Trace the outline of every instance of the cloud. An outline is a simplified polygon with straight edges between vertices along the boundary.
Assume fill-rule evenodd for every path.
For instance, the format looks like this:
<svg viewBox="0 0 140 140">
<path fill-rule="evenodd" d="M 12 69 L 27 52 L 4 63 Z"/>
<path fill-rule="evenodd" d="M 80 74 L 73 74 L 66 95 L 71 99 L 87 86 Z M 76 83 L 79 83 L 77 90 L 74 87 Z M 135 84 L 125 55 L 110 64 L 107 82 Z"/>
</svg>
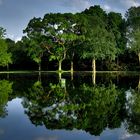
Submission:
<svg viewBox="0 0 140 140">
<path fill-rule="evenodd" d="M 15 41 L 16 42 L 21 40 L 21 38 L 22 37 L 18 36 L 12 34 L 8 34 L 7 33 L 6 38 L 9 38 Z"/>
<path fill-rule="evenodd" d="M 108 12 L 109 11 L 111 11 L 111 7 L 108 5 L 104 5 L 103 8 L 105 10 Z"/>
<path fill-rule="evenodd" d="M 71 8 L 72 8 L 77 11 L 80 11 L 90 7 L 92 4 L 93 3 L 89 0 L 73 0 L 69 1 L 64 1 L 63 6 L 65 6 Z"/>
<path fill-rule="evenodd" d="M 120 0 L 120 2 L 123 6 L 124 4 L 124 7 L 129 8 L 132 6 L 136 6 L 136 7 L 140 5 L 140 1 L 139 3 L 138 0 Z"/>
<path fill-rule="evenodd" d="M 112 0 L 105 0 L 101 2 L 98 1 L 98 3 L 97 2 L 97 0 L 95 4 L 99 4 L 99 6 L 100 4 L 102 8 L 108 12 L 111 11 L 119 12 L 123 14 L 124 15 L 127 10 L 132 6 L 137 6 L 135 7 L 140 6 L 140 0 L 118 0 L 115 2 Z"/>
</svg>

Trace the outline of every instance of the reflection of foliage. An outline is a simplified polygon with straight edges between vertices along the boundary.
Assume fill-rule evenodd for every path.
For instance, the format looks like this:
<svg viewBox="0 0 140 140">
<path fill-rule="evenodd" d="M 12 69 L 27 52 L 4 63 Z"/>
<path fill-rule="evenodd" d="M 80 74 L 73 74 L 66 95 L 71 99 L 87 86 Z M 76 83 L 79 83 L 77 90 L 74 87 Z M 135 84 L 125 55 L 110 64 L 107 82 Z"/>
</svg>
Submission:
<svg viewBox="0 0 140 140">
<path fill-rule="evenodd" d="M 36 115 L 36 120 L 37 118 L 36 124 L 37 122 L 39 123 L 35 125 L 37 125 L 41 124 L 42 117 L 39 113 L 38 110 L 41 110 L 40 105 L 39 106 L 37 101 L 39 101 L 39 104 L 41 100 L 43 103 L 42 97 L 43 97 L 45 92 L 44 91 L 40 81 L 38 81 L 34 83 L 32 87 L 28 89 L 28 93 L 26 94 L 25 95 L 23 102 L 24 103 L 22 103 L 25 108 L 29 107 L 28 108 L 31 112 L 33 111 Z"/>
<path fill-rule="evenodd" d="M 112 128 L 119 127 L 121 124 L 122 119 L 123 121 L 124 103 L 124 96 L 123 91 L 119 90 L 115 85 L 111 84 L 107 87 L 103 86 L 105 85 L 92 87 L 86 85 L 86 84 L 81 85 L 79 88 L 71 89 L 71 87 L 67 87 L 67 91 L 63 87 L 62 89 L 60 84 L 56 85 L 50 84 L 49 88 L 44 88 L 38 83 L 39 84 L 34 84 L 32 88 L 28 90 L 30 92 L 26 95 L 28 95 L 24 100 L 23 104 L 26 109 L 26 113 L 29 117 L 34 125 L 42 125 L 44 124 L 47 128 L 54 129 L 74 129 L 72 128 L 82 129 L 87 131 L 91 133 L 91 134 L 98 135 L 107 127 Z"/>
<path fill-rule="evenodd" d="M 56 103 L 59 98 L 61 99 L 61 97 L 64 98 L 63 94 L 62 94 L 65 90 L 61 88 L 59 84 L 57 85 L 50 84 L 50 89 L 49 87 L 48 92 L 44 90 L 43 85 L 42 87 L 41 82 L 37 81 L 28 91 L 29 92 L 26 97 L 25 99 L 24 97 L 23 105 L 26 109 L 27 107 L 26 113 L 31 117 L 32 123 L 37 124 L 35 125 L 40 125 L 42 124 L 42 120 L 45 114 L 46 106 L 51 105 L 54 103 Z"/>
<path fill-rule="evenodd" d="M 127 122 L 128 120 L 128 124 L 127 126 L 130 133 L 136 133 L 140 134 L 140 96 L 139 92 L 133 90 L 131 94 L 131 97 L 129 99 L 129 105 L 128 103 L 129 107 L 128 116 Z"/>
<path fill-rule="evenodd" d="M 5 117 L 7 114 L 6 108 L 5 107 L 8 101 L 8 97 L 11 92 L 12 94 L 12 83 L 8 82 L 10 81 L 5 80 L 1 80 L 0 83 L 0 117 Z"/>
<path fill-rule="evenodd" d="M 123 118 L 122 110 L 125 108 L 123 108 L 124 102 L 123 91 L 116 89 L 118 88 L 114 85 L 111 84 L 107 87 L 103 86 L 105 85 L 100 86 L 90 87 L 86 85 L 83 85 L 80 90 L 81 90 L 79 95 L 76 97 L 80 96 L 80 100 L 77 98 L 81 103 L 79 104 L 82 105 L 82 110 L 80 110 L 81 114 L 80 112 L 82 118 L 80 118 L 77 120 L 81 119 L 81 123 L 84 122 L 83 128 L 91 133 L 95 135 L 99 135 L 107 126 L 110 128 L 115 128 L 120 126 Z"/>
</svg>

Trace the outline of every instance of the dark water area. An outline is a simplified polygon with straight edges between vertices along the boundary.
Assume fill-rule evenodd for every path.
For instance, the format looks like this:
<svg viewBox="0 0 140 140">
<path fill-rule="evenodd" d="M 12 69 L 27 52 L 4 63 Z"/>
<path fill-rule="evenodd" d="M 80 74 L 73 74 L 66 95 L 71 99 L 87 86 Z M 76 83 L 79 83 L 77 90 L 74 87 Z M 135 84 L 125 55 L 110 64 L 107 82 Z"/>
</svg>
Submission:
<svg viewBox="0 0 140 140">
<path fill-rule="evenodd" d="M 76 73 L 72 76 L 69 74 L 58 75 L 54 73 L 43 73 L 39 76 L 35 74 L 0 74 L 0 140 L 70 140 L 140 140 L 140 82 L 139 75 L 131 74 L 96 74 L 96 78 L 90 73 Z"/>
</svg>

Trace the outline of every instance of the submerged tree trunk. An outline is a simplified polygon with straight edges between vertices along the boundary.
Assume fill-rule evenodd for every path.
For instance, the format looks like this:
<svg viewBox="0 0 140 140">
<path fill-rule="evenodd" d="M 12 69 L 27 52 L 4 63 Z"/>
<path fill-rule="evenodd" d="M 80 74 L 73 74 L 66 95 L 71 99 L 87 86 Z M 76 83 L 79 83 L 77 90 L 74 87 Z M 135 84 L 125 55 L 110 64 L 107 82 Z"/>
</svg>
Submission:
<svg viewBox="0 0 140 140">
<path fill-rule="evenodd" d="M 96 83 L 96 72 L 92 72 L 92 82 L 94 86 Z"/>
<path fill-rule="evenodd" d="M 71 61 L 71 73 L 73 73 L 73 61 Z"/>
<path fill-rule="evenodd" d="M 60 71 L 59 73 L 59 83 L 61 81 L 62 77 L 62 73 Z"/>
<path fill-rule="evenodd" d="M 74 78 L 73 77 L 73 72 L 71 72 L 71 80 L 72 82 Z"/>
<path fill-rule="evenodd" d="M 38 66 L 38 71 L 41 71 L 41 63 L 39 63 Z"/>
<path fill-rule="evenodd" d="M 92 61 L 92 80 L 94 86 L 96 83 L 96 60 L 94 58 Z"/>
<path fill-rule="evenodd" d="M 59 64 L 59 69 L 57 70 L 62 71 L 62 61 L 60 59 Z"/>
<path fill-rule="evenodd" d="M 96 60 L 94 58 L 92 61 L 92 70 L 95 74 L 96 70 Z"/>
<path fill-rule="evenodd" d="M 138 88 L 138 92 L 140 92 L 140 77 L 139 75 L 139 80 L 137 88 Z"/>
<path fill-rule="evenodd" d="M 140 53 L 138 53 L 139 63 L 140 66 Z"/>
<path fill-rule="evenodd" d="M 38 81 L 42 82 L 41 81 L 41 72 L 39 70 L 38 77 Z"/>
</svg>

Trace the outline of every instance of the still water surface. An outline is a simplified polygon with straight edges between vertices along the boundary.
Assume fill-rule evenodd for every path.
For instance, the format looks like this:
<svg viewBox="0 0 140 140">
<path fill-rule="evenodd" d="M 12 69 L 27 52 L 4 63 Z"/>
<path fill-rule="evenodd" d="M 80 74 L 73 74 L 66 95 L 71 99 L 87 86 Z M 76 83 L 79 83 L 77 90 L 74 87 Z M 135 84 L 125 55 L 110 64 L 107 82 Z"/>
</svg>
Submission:
<svg viewBox="0 0 140 140">
<path fill-rule="evenodd" d="M 93 77 L 91 74 L 83 73 L 79 74 L 75 73 L 72 81 L 70 74 L 63 75 L 61 80 L 59 79 L 57 74 L 44 74 L 40 77 L 36 74 L 20 74 L 0 75 L 0 140 L 69 140 L 140 140 L 140 90 L 139 75 L 126 75 L 104 74 L 96 74 L 96 84 L 92 82 Z"/>
</svg>

